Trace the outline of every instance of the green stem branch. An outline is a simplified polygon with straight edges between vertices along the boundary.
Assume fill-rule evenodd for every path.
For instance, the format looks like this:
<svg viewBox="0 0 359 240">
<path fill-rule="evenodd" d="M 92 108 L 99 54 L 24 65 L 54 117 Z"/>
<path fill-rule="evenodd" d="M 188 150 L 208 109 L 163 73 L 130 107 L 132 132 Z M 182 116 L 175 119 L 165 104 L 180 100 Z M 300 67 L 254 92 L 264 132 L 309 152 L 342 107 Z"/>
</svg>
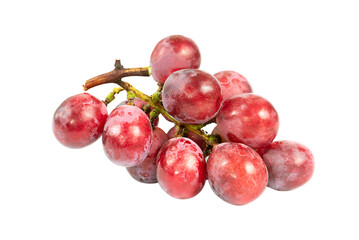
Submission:
<svg viewBox="0 0 359 240">
<path fill-rule="evenodd" d="M 149 96 L 140 91 L 127 82 L 122 81 L 122 77 L 133 76 L 151 76 L 151 67 L 139 68 L 124 68 L 121 64 L 120 60 L 116 60 L 115 67 L 113 71 L 97 76 L 86 81 L 83 86 L 85 91 L 91 88 L 102 84 L 111 83 L 116 83 L 122 87 L 126 91 L 134 94 L 138 98 L 144 101 L 148 104 L 156 109 L 160 113 L 172 121 L 174 124 L 183 126 L 186 129 L 193 132 L 201 137 L 205 140 L 208 145 L 213 145 L 213 139 L 211 135 L 207 135 L 201 128 L 208 124 L 213 122 L 213 120 L 201 125 L 193 125 L 185 124 L 177 120 L 170 115 L 164 108 L 161 103 L 160 99 L 161 97 L 162 85 L 160 85 L 158 90 L 154 96 Z"/>
<path fill-rule="evenodd" d="M 127 91 L 132 91 L 135 93 L 136 97 L 144 101 L 153 107 L 159 110 L 159 112 L 165 116 L 177 125 L 183 125 L 186 129 L 195 133 L 203 138 L 207 143 L 208 144 L 210 144 L 208 135 L 206 134 L 195 125 L 192 125 L 184 124 L 172 117 L 163 107 L 160 103 L 161 102 L 156 102 L 149 96 L 143 93 L 134 87 L 130 84 L 121 80 L 116 83 L 118 84 Z"/>
<path fill-rule="evenodd" d="M 115 94 L 117 94 L 124 90 L 122 87 L 116 87 L 118 88 L 114 88 L 112 92 L 109 93 L 104 101 L 103 101 L 106 106 L 115 99 Z"/>
</svg>

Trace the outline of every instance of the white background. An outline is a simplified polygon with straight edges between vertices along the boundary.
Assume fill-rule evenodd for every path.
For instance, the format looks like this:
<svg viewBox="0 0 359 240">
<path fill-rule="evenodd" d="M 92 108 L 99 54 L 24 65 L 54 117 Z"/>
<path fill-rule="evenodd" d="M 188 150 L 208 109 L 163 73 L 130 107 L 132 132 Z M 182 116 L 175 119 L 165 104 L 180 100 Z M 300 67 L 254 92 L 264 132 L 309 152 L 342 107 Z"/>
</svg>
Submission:
<svg viewBox="0 0 359 240">
<path fill-rule="evenodd" d="M 1 147 L 0 154 L 0 239 L 282 239 L 358 239 L 358 149 L 358 114 L 359 18 L 357 1 L 178 1 L 1 1 L 0 6 L 1 42 L 0 47 Z M 280 115 L 280 129 L 277 138 L 298 141 L 309 147 L 314 152 L 316 167 L 313 179 L 301 188 L 288 192 L 279 192 L 268 188 L 256 201 L 244 206 L 234 206 L 223 201 L 214 194 L 207 183 L 200 194 L 190 200 L 178 200 L 169 196 L 156 184 L 141 184 L 132 179 L 125 169 L 111 163 L 104 154 L 100 140 L 88 147 L 78 150 L 68 149 L 57 142 L 51 130 L 52 115 L 60 103 L 69 96 L 82 92 L 82 85 L 88 78 L 112 70 L 115 58 L 121 58 L 125 67 L 147 66 L 153 48 L 160 39 L 173 34 L 181 34 L 191 38 L 196 42 L 202 53 L 201 69 L 213 73 L 223 70 L 236 70 L 248 78 L 255 92 L 272 102 Z M 126 80 L 149 95 L 158 88 L 152 78 L 134 77 Z M 102 100 L 116 86 L 109 84 L 88 91 Z M 172 126 L 161 119 L 160 125 L 166 131 Z M 109 110 L 126 97 L 121 93 Z"/>
</svg>

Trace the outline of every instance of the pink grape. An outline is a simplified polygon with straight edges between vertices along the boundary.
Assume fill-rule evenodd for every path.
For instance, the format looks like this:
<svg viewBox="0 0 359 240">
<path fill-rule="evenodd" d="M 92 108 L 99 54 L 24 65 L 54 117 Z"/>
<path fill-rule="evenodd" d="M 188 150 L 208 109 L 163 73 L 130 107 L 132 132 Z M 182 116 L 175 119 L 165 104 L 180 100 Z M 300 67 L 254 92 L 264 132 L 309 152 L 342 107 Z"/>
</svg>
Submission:
<svg viewBox="0 0 359 240">
<path fill-rule="evenodd" d="M 68 98 L 58 107 L 53 116 L 53 123 L 52 125 L 54 134 L 58 141 L 64 145 L 71 148 L 82 148 L 96 141 L 101 136 L 108 114 L 107 109 L 103 102 L 88 93 L 81 93 Z"/>
<path fill-rule="evenodd" d="M 151 55 L 150 64 L 152 68 L 152 76 L 157 82 L 164 83 L 170 74 L 178 70 L 183 69 L 195 69 L 199 68 L 201 61 L 201 57 L 200 52 L 197 46 L 194 41 L 189 38 L 179 35 L 174 35 L 165 38 L 160 41 L 155 47 Z"/>
<path fill-rule="evenodd" d="M 167 115 L 161 114 L 167 121 L 172 122 L 174 122 L 166 116 Z"/>
<path fill-rule="evenodd" d="M 138 98 L 135 98 L 133 101 L 134 105 L 139 108 L 143 110 L 143 106 L 147 104 L 146 102 Z M 124 100 L 126 101 L 121 102 L 117 107 L 119 106 L 126 105 L 128 102 L 128 100 Z M 154 125 L 157 126 L 158 126 L 159 120 L 159 118 L 156 118 L 154 121 Z M 145 114 L 147 115 L 147 116 L 150 120 L 150 112 Z M 150 107 L 150 111 L 154 109 L 153 107 Z"/>
<path fill-rule="evenodd" d="M 179 137 L 168 140 L 163 146 L 157 156 L 157 178 L 160 185 L 164 191 L 173 197 L 181 199 L 187 199 L 195 196 L 201 191 L 205 183 L 206 177 L 206 165 L 202 151 L 195 142 L 187 138 Z"/>
<path fill-rule="evenodd" d="M 312 152 L 305 146 L 299 143 L 292 141 L 282 140 L 284 141 L 277 141 L 272 143 L 266 147 L 259 149 L 258 152 L 262 157 L 267 167 L 269 175 L 269 179 L 268 186 L 271 188 L 282 191 L 286 191 L 294 189 L 301 186 L 310 180 L 313 174 L 314 168 L 314 158 Z"/>
<path fill-rule="evenodd" d="M 157 183 L 157 170 L 156 161 L 157 155 L 159 151 L 165 142 L 169 139 L 167 135 L 161 128 L 157 127 L 153 130 L 153 141 L 148 156 L 139 165 L 132 167 L 128 167 L 127 170 L 132 177 L 136 180 L 143 183 Z"/>
<path fill-rule="evenodd" d="M 188 131 L 187 137 L 195 142 L 201 149 L 203 151 L 206 147 L 207 146 L 205 140 L 201 137 L 195 133 L 191 131 Z M 176 132 L 177 130 L 176 125 L 169 130 L 167 134 L 169 138 L 175 138 L 176 136 Z"/>
<path fill-rule="evenodd" d="M 212 135 L 219 135 L 221 139 L 222 142 L 227 142 L 222 136 L 222 134 L 221 134 L 219 129 L 218 126 L 215 126 L 212 131 L 211 134 Z"/>
<path fill-rule="evenodd" d="M 108 158 L 116 164 L 126 167 L 131 167 L 139 164 L 146 158 L 149 153 L 153 138 L 152 130 L 150 122 L 148 118 L 144 112 L 135 106 L 124 105 L 116 108 L 111 112 L 105 125 L 102 137 L 105 152 Z"/>
<path fill-rule="evenodd" d="M 207 174 L 209 183 L 212 189 L 220 198 L 229 203 L 237 205 L 244 205 L 254 200 L 264 192 L 268 181 L 268 174 L 264 163 L 259 155 L 252 149 L 244 144 L 226 142 L 228 143 L 222 143 L 216 146 L 212 151 L 207 162 Z"/>
<path fill-rule="evenodd" d="M 271 143 L 277 134 L 279 126 L 279 120 L 278 115 L 272 104 L 262 97 L 249 93 L 245 93 L 234 96 L 226 100 L 223 104 L 221 109 L 216 118 L 218 129 L 222 136 L 226 141 L 243 143 L 253 148 L 258 148 L 263 147 Z"/>
<path fill-rule="evenodd" d="M 170 115 L 180 122 L 188 124 L 202 124 L 214 118 L 219 110 L 223 99 L 221 87 L 217 79 L 213 76 L 203 71 L 195 69 L 184 69 L 173 73 L 168 78 L 163 87 L 162 98 L 163 105 Z"/>
<path fill-rule="evenodd" d="M 218 80 L 220 83 L 222 88 L 223 100 L 224 101 L 233 96 L 238 94 L 245 93 L 251 93 L 252 89 L 249 83 L 245 77 L 238 73 L 234 71 L 222 71 L 220 72 L 219 72 L 214 75 Z"/>
</svg>

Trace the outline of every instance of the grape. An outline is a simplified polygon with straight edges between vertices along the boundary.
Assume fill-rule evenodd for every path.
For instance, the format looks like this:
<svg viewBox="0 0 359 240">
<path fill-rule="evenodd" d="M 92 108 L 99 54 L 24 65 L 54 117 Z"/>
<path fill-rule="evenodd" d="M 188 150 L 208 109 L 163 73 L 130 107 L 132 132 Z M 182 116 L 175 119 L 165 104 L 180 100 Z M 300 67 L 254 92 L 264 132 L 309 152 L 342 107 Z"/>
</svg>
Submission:
<svg viewBox="0 0 359 240">
<path fill-rule="evenodd" d="M 64 145 L 71 148 L 82 148 L 94 142 L 101 136 L 108 114 L 107 109 L 103 102 L 88 93 L 81 93 L 68 98 L 58 107 L 53 116 L 53 125 L 52 125 L 54 134 L 58 141 Z"/>
<path fill-rule="evenodd" d="M 244 144 L 226 142 L 228 143 L 221 143 L 214 148 L 207 161 L 207 171 L 209 183 L 212 189 L 220 198 L 229 203 L 237 205 L 244 205 L 256 199 L 265 190 L 268 180 L 268 174 L 264 163 L 259 155 L 252 149 Z"/>
<path fill-rule="evenodd" d="M 194 141 L 201 149 L 203 151 L 206 147 L 207 146 L 205 140 L 201 137 L 195 133 L 191 131 L 188 131 L 187 136 L 184 136 Z M 167 134 L 169 138 L 175 138 L 176 136 L 177 127 L 175 126 L 169 130 Z"/>
<path fill-rule="evenodd" d="M 161 114 L 166 120 L 172 123 L 174 122 L 164 114 Z"/>
<path fill-rule="evenodd" d="M 194 69 L 184 69 L 173 73 L 168 78 L 163 87 L 162 100 L 164 108 L 168 111 L 169 114 L 182 123 L 191 124 L 202 124 L 214 118 L 221 107 L 223 97 L 221 87 L 217 79 L 211 75 L 203 71 Z"/>
<path fill-rule="evenodd" d="M 134 105 L 139 108 L 143 110 L 143 106 L 147 104 L 146 102 L 138 98 L 135 98 L 133 101 Z M 155 108 L 151 107 L 150 106 L 148 113 L 146 113 L 147 116 L 150 120 L 150 111 L 151 111 Z M 121 102 L 117 107 L 119 106 L 126 105 L 128 102 L 128 100 L 124 100 L 126 101 Z M 156 118 L 154 121 L 154 126 L 158 126 L 159 120 L 159 118 Z"/>
<path fill-rule="evenodd" d="M 164 38 L 160 41 L 155 47 L 151 55 L 150 64 L 152 68 L 152 76 L 157 82 L 164 83 L 170 74 L 178 70 L 183 69 L 195 69 L 199 68 L 201 61 L 200 51 L 195 43 L 190 39 L 186 37 L 179 35 L 175 35 Z"/>
<path fill-rule="evenodd" d="M 161 128 L 157 127 L 153 130 L 153 141 L 148 156 L 139 165 L 132 167 L 128 167 L 127 170 L 132 177 L 136 180 L 140 182 L 147 183 L 157 183 L 157 179 L 156 174 L 157 170 L 156 163 L 156 158 L 159 151 L 163 144 L 169 139 L 167 135 Z"/>
<path fill-rule="evenodd" d="M 203 153 L 196 143 L 187 138 L 179 137 L 168 140 L 163 146 L 157 156 L 157 178 L 160 185 L 167 193 L 173 197 L 181 199 L 187 199 L 195 196 L 201 191 L 205 183 L 206 168 Z"/>
<path fill-rule="evenodd" d="M 141 163 L 146 158 L 149 153 L 152 142 L 152 130 L 150 122 L 148 118 L 144 112 L 135 106 L 124 105 L 116 108 L 111 112 L 105 125 L 102 137 L 104 149 L 106 154 L 109 159 L 120 166 L 129 167 L 135 166 Z"/>
<path fill-rule="evenodd" d="M 291 190 L 303 185 L 310 180 L 314 170 L 314 159 L 310 150 L 305 146 L 297 142 L 284 140 L 285 141 L 277 141 L 272 143 L 266 147 L 259 149 L 258 152 L 262 157 L 267 167 L 269 175 L 269 179 L 268 186 L 271 188 L 282 191 Z"/>
<path fill-rule="evenodd" d="M 218 126 L 215 126 L 212 131 L 211 134 L 212 135 L 219 135 L 221 140 L 221 142 L 227 142 L 222 136 L 222 135 L 219 130 Z"/>
<path fill-rule="evenodd" d="M 227 141 L 243 143 L 253 148 L 258 148 L 266 146 L 272 142 L 278 132 L 279 124 L 278 114 L 272 105 L 265 99 L 259 96 L 249 93 L 244 93 L 231 97 L 224 102 L 221 109 L 216 118 L 217 125 L 222 137 Z"/>
<path fill-rule="evenodd" d="M 218 80 L 220 83 L 222 88 L 223 100 L 224 101 L 233 96 L 238 94 L 245 93 L 251 93 L 252 89 L 249 83 L 245 77 L 238 73 L 234 71 L 222 71 L 220 72 L 219 72 L 214 75 Z"/>
</svg>

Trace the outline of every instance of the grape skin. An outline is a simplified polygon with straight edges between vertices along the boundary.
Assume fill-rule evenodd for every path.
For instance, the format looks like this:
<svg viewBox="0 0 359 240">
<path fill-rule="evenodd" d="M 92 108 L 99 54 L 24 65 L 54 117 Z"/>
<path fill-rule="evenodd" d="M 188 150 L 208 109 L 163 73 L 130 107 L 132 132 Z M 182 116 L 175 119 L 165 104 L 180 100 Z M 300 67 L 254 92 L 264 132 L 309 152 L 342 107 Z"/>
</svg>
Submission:
<svg viewBox="0 0 359 240">
<path fill-rule="evenodd" d="M 250 93 L 252 92 L 252 88 L 246 78 L 240 74 L 234 71 L 222 71 L 215 74 L 214 75 L 220 83 L 222 88 L 223 100 L 224 101 L 233 96 L 238 94 L 245 93 Z"/>
<path fill-rule="evenodd" d="M 153 141 L 148 156 L 139 165 L 132 167 L 128 167 L 127 170 L 132 177 L 136 180 L 143 183 L 157 183 L 157 168 L 156 161 L 157 155 L 159 151 L 165 142 L 169 139 L 167 135 L 161 128 L 157 127 L 153 130 Z"/>
<path fill-rule="evenodd" d="M 161 40 L 155 47 L 151 55 L 150 64 L 152 68 L 152 75 L 155 80 L 160 83 L 165 83 L 165 82 L 169 75 L 178 70 L 183 69 L 195 69 L 199 68 L 201 61 L 201 57 L 200 52 L 197 46 L 194 41 L 189 38 L 179 35 L 172 35 Z"/>
<path fill-rule="evenodd" d="M 157 178 L 160 185 L 164 191 L 173 197 L 181 199 L 187 199 L 195 196 L 201 191 L 205 183 L 206 177 L 206 165 L 202 151 L 196 143 L 187 138 L 179 137 L 177 138 L 169 139 L 163 146 L 157 156 Z"/>
<path fill-rule="evenodd" d="M 212 135 L 216 135 L 220 136 L 221 142 L 227 142 L 222 136 L 222 135 L 219 130 L 218 126 L 215 126 L 212 131 L 211 134 Z"/>
<path fill-rule="evenodd" d="M 153 138 L 152 130 L 150 122 L 145 113 L 140 109 L 134 106 L 124 105 L 116 108 L 111 112 L 105 125 L 102 137 L 104 150 L 108 158 L 116 164 L 126 167 L 130 167 L 138 165 L 146 158 L 149 153 Z"/>
<path fill-rule="evenodd" d="M 283 191 L 292 190 L 301 186 L 310 180 L 313 174 L 314 168 L 314 158 L 312 152 L 304 145 L 293 141 L 284 140 L 278 141 L 272 143 L 266 147 L 256 150 L 262 157 L 267 167 L 269 175 L 269 179 L 268 186 L 276 190 Z"/>
<path fill-rule="evenodd" d="M 173 73 L 168 78 L 163 87 L 162 99 L 163 105 L 167 112 L 177 120 L 183 123 L 190 124 L 202 124 L 214 118 L 220 109 L 223 99 L 221 87 L 217 79 L 213 76 L 203 71 L 194 69 L 184 69 Z"/>
<path fill-rule="evenodd" d="M 67 98 L 56 110 L 53 117 L 53 123 L 52 125 L 54 134 L 58 141 L 64 145 L 71 148 L 81 148 L 89 145 L 97 140 L 101 136 L 108 114 L 107 109 L 103 102 L 88 93 L 81 93 Z"/>
<path fill-rule="evenodd" d="M 203 151 L 206 147 L 207 146 L 205 141 L 202 137 L 191 131 L 188 131 L 187 137 L 195 142 L 201 149 Z M 169 138 L 174 138 L 176 137 L 177 127 L 175 126 L 169 130 L 167 134 Z"/>
<path fill-rule="evenodd" d="M 267 185 L 268 179 L 268 175 L 266 167 L 260 156 L 251 148 L 243 144 L 226 142 L 218 145 L 214 148 L 207 161 L 207 173 L 209 183 L 212 189 L 220 198 L 229 203 L 237 205 L 244 205 L 254 200 L 263 193 Z"/>
<path fill-rule="evenodd" d="M 143 110 L 142 107 L 147 104 L 146 102 L 138 98 L 135 98 L 133 101 L 133 103 L 134 105 L 142 110 Z M 159 120 L 158 116 L 154 121 L 154 126 L 158 126 Z M 121 102 L 117 107 L 119 106 L 126 105 L 128 102 L 128 100 L 124 100 L 126 101 Z M 145 114 L 147 115 L 147 116 L 150 120 L 150 112 Z M 151 111 L 155 108 L 151 107 L 150 106 L 150 111 Z"/>
<path fill-rule="evenodd" d="M 223 135 L 221 135 L 226 141 L 243 143 L 255 149 L 266 146 L 272 142 L 277 134 L 279 126 L 279 120 L 278 115 L 272 104 L 262 97 L 249 93 L 236 95 L 226 100 L 223 104 L 221 109 L 216 118 L 217 125 L 219 132 Z"/>
</svg>

